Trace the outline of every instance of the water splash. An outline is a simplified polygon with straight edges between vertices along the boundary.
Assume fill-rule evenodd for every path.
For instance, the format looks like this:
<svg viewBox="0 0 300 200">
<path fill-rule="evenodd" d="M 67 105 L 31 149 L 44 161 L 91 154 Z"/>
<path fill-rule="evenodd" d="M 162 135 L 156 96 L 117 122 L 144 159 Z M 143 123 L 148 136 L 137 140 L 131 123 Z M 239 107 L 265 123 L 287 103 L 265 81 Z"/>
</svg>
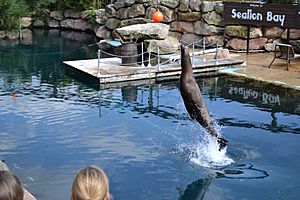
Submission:
<svg viewBox="0 0 300 200">
<path fill-rule="evenodd" d="M 226 154 L 227 150 L 227 146 L 219 152 L 219 146 L 216 140 L 209 135 L 207 134 L 203 134 L 202 140 L 198 140 L 193 143 L 179 145 L 179 146 L 180 151 L 186 151 L 188 148 L 188 159 L 191 164 L 204 167 L 210 168 L 221 167 L 226 166 L 234 162 L 233 159 L 229 158 Z"/>
</svg>

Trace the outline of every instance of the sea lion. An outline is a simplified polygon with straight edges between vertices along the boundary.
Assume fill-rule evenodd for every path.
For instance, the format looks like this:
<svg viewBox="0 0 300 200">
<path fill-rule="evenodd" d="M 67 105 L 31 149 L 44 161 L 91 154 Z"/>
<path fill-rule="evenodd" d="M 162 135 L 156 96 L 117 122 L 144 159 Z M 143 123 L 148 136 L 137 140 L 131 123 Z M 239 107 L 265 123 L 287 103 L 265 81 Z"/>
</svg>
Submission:
<svg viewBox="0 0 300 200">
<path fill-rule="evenodd" d="M 209 114 L 208 110 L 197 83 L 194 77 L 193 72 L 190 56 L 187 48 L 183 45 L 181 45 L 181 67 L 180 86 L 180 90 L 183 101 L 187 111 L 193 120 L 197 120 L 199 124 L 205 128 L 210 135 L 217 139 L 219 146 L 219 150 L 223 149 L 227 145 L 228 141 L 222 138 L 220 138 L 218 133 L 215 127 L 214 127 L 212 119 Z"/>
</svg>

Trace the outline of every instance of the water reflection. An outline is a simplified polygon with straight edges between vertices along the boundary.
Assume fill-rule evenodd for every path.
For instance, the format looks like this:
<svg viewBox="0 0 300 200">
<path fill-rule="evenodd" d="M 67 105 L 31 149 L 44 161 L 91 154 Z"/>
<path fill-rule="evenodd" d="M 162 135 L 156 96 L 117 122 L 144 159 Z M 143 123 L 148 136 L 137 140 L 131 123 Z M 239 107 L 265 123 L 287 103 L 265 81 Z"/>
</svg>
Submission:
<svg viewBox="0 0 300 200">
<path fill-rule="evenodd" d="M 263 179 L 268 177 L 269 175 L 266 171 L 259 169 L 255 168 L 252 164 L 237 164 L 229 166 L 228 166 L 218 171 L 215 171 L 214 174 L 209 175 L 207 178 L 199 179 L 186 186 L 186 188 L 183 193 L 179 199 L 182 200 L 200 200 L 204 199 L 205 195 L 214 179 L 222 178 L 231 179 L 245 180 L 248 179 Z"/>
</svg>

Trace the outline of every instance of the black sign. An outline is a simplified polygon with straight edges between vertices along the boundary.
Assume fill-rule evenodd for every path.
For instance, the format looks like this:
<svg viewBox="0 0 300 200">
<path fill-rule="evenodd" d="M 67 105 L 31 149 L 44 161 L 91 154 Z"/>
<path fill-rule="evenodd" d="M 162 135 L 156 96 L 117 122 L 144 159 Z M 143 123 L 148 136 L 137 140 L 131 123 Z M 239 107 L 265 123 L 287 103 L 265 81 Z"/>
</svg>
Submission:
<svg viewBox="0 0 300 200">
<path fill-rule="evenodd" d="M 276 26 L 286 28 L 300 28 L 300 5 L 284 4 L 278 4 L 256 3 L 242 3 L 228 2 L 224 2 L 224 11 L 223 16 L 226 24 L 232 24 L 248 25 L 267 26 Z"/>
</svg>

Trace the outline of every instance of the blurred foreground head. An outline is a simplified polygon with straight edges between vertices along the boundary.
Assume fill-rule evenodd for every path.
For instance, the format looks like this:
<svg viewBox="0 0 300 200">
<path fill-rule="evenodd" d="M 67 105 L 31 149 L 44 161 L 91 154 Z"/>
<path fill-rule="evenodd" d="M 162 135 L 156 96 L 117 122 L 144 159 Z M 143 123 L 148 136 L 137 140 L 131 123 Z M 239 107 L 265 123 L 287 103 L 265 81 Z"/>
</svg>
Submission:
<svg viewBox="0 0 300 200">
<path fill-rule="evenodd" d="M 71 193 L 71 200 L 108 200 L 110 199 L 109 192 L 109 184 L 108 179 L 104 171 L 98 167 L 96 166 L 88 166 L 78 172 L 73 181 L 73 183 Z"/>
</svg>

